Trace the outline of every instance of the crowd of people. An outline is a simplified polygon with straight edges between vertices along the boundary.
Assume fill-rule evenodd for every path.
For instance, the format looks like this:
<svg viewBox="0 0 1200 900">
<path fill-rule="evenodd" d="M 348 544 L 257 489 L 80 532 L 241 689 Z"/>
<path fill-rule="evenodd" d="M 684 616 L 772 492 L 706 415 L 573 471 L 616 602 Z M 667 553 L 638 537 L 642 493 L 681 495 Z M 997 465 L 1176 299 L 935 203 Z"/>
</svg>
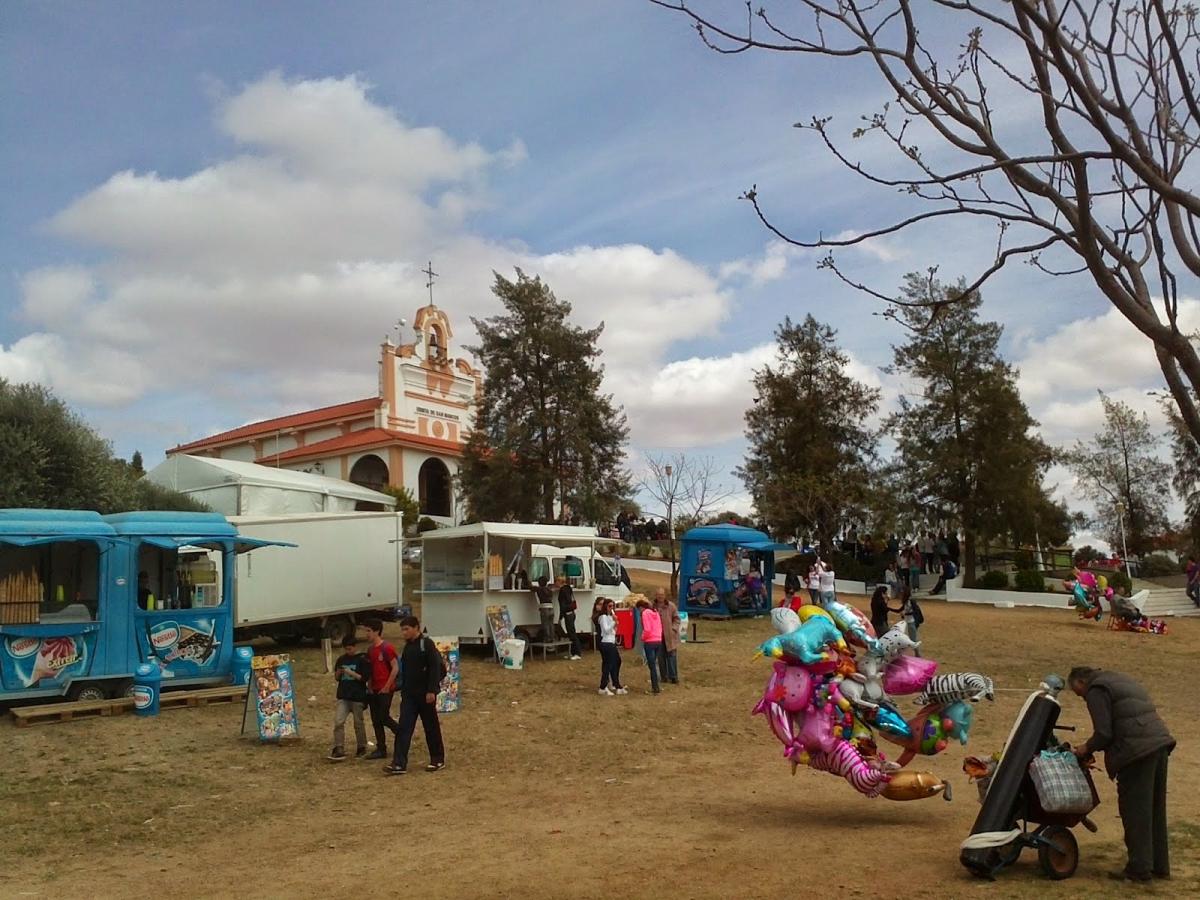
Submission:
<svg viewBox="0 0 1200 900">
<path fill-rule="evenodd" d="M 681 641 L 680 627 L 681 620 L 676 603 L 667 597 L 665 589 L 658 588 L 652 601 L 645 598 L 638 600 L 633 612 L 645 662 L 648 669 L 651 694 L 660 694 L 664 683 L 679 684 L 678 651 Z M 598 693 L 603 696 L 623 695 L 629 693 L 620 676 L 622 666 L 621 643 L 618 633 L 615 601 L 608 598 L 597 598 L 592 613 L 593 633 L 599 635 L 601 670 Z"/>
<path fill-rule="evenodd" d="M 608 538 L 634 544 L 653 541 L 668 540 L 670 536 L 668 522 L 664 519 L 656 520 L 652 517 L 640 517 L 622 511 L 617 517 L 615 523 L 605 525 L 598 528 L 598 535 Z"/>
</svg>

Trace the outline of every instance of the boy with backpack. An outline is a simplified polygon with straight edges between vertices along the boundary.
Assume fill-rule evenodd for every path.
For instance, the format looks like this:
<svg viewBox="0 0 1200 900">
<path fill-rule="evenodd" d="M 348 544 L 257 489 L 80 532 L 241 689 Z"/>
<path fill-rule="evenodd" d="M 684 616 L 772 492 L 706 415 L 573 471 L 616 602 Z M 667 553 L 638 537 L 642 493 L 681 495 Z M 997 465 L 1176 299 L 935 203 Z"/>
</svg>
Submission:
<svg viewBox="0 0 1200 900">
<path fill-rule="evenodd" d="M 349 635 L 342 641 L 343 653 L 336 661 L 333 672 L 336 683 L 336 704 L 333 733 L 333 747 L 328 759 L 337 762 L 347 759 L 344 743 L 346 719 L 352 715 L 356 742 L 356 757 L 363 757 L 367 752 L 367 741 L 363 715 L 368 696 L 367 686 L 370 676 L 370 664 L 366 656 L 357 652 L 357 641 L 353 635 Z"/>
<path fill-rule="evenodd" d="M 392 763 L 384 768 L 386 775 L 402 775 L 407 773 L 408 753 L 418 717 L 423 725 L 430 760 L 424 769 L 428 772 L 437 772 L 445 767 L 445 752 L 436 705 L 437 695 L 446 672 L 444 660 L 433 641 L 421 633 L 419 619 L 410 615 L 401 619 L 400 630 L 405 642 L 401 657 L 401 672 L 398 686 L 401 696 L 400 712 L 396 730 Z"/>
</svg>

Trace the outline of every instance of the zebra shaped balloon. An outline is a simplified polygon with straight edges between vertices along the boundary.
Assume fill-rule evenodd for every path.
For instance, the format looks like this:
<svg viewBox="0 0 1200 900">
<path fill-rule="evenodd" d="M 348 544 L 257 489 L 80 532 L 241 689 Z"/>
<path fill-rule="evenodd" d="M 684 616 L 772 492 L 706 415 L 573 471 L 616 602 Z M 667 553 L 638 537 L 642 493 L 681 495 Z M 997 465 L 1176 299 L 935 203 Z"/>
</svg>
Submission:
<svg viewBox="0 0 1200 900">
<path fill-rule="evenodd" d="M 917 705 L 945 705 L 961 700 L 973 703 L 985 698 L 990 701 L 994 700 L 994 686 L 991 679 L 978 673 L 954 673 L 933 676 L 927 684 L 924 690 L 916 699 Z"/>
</svg>

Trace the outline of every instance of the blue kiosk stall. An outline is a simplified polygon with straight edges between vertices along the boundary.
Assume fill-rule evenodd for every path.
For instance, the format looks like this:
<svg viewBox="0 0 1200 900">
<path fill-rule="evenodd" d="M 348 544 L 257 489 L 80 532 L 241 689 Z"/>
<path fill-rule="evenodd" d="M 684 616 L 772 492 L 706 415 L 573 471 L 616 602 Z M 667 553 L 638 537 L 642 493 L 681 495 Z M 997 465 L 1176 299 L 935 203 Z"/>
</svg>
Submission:
<svg viewBox="0 0 1200 900">
<path fill-rule="evenodd" d="M 764 532 L 738 525 L 709 525 L 690 529 L 682 538 L 678 607 L 689 614 L 716 617 L 753 616 L 768 613 L 772 605 L 772 590 L 776 562 L 798 553 L 794 546 L 774 542 Z"/>
<path fill-rule="evenodd" d="M 233 581 L 236 553 L 276 543 L 243 537 L 223 516 L 214 513 L 136 512 L 104 516 L 88 511 L 0 509 L 0 700 L 64 696 L 74 699 L 102 699 L 130 694 L 135 668 L 143 662 L 159 666 L 165 687 L 229 682 L 233 656 Z M 222 558 L 219 568 L 213 554 Z"/>
</svg>

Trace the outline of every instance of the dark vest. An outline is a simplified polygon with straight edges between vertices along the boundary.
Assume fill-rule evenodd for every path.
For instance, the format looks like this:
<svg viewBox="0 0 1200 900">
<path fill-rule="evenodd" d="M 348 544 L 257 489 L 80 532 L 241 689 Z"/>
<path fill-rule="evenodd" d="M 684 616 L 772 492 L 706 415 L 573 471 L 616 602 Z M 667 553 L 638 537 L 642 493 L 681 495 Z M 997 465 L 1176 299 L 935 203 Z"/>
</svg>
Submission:
<svg viewBox="0 0 1200 900">
<path fill-rule="evenodd" d="M 1113 740 L 1105 751 L 1105 768 L 1110 777 L 1115 777 L 1121 769 L 1162 749 L 1175 747 L 1175 741 L 1157 712 L 1154 704 L 1145 690 L 1129 676 L 1116 672 L 1102 671 L 1093 677 L 1088 685 L 1088 691 L 1100 689 L 1108 693 L 1111 705 Z"/>
</svg>

